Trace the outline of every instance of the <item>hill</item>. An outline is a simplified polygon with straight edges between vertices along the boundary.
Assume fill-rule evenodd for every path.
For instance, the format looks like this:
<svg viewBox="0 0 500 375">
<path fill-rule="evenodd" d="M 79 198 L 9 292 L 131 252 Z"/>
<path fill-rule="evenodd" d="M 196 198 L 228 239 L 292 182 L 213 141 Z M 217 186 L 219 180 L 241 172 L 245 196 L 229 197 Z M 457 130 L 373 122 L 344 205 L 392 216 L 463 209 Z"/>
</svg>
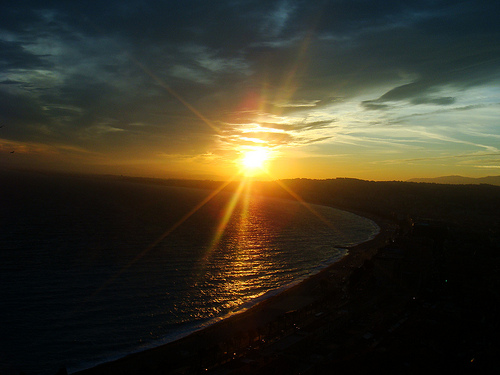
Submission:
<svg viewBox="0 0 500 375">
<path fill-rule="evenodd" d="M 455 175 L 445 176 L 433 178 L 414 178 L 407 181 L 410 182 L 423 182 L 427 183 L 450 184 L 487 184 L 500 186 L 500 176 L 490 176 L 479 178 L 466 177 Z"/>
<path fill-rule="evenodd" d="M 429 219 L 442 221 L 476 229 L 476 230 L 500 233 L 500 187 L 489 184 L 447 184 L 392 181 L 370 181 L 346 178 L 322 180 L 298 179 L 260 182 L 253 181 L 252 191 L 257 194 L 288 199 L 300 199 L 310 203 L 322 204 L 367 214 L 368 213 L 383 217 L 401 220 L 411 218 L 412 220 Z M 184 180 L 170 180 L 130 177 L 120 177 L 132 182 L 150 183 L 174 186 L 209 189 L 222 189 L 226 191 L 237 191 L 239 182 L 226 183 L 214 181 Z"/>
</svg>

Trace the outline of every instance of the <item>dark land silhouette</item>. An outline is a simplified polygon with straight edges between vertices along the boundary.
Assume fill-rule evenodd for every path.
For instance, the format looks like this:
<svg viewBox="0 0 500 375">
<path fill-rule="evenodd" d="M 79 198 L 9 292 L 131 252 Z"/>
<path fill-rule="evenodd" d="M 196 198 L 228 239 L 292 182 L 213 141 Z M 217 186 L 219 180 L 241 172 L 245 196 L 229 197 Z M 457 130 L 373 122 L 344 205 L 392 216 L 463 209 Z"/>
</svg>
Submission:
<svg viewBox="0 0 500 375">
<path fill-rule="evenodd" d="M 351 211 L 358 211 L 362 214 L 373 214 L 386 219 L 392 219 L 403 225 L 405 221 L 429 219 L 455 225 L 479 232 L 500 233 L 500 187 L 489 184 L 446 184 L 391 181 L 370 181 L 348 178 L 336 178 L 323 180 L 297 179 L 274 181 L 253 181 L 252 191 L 257 194 L 286 199 L 296 199 L 290 192 L 306 202 L 331 206 Z M 134 177 L 113 177 L 135 182 L 150 183 L 206 189 L 216 189 L 227 184 L 219 181 L 201 180 L 183 180 Z M 236 191 L 239 182 L 232 182 L 225 187 L 223 191 Z"/>
<path fill-rule="evenodd" d="M 355 212 L 375 220 L 381 228 L 381 233 L 371 241 L 351 248 L 348 256 L 298 285 L 275 297 L 269 299 L 249 310 L 175 342 L 86 370 L 80 374 L 196 374 L 200 373 L 225 374 L 314 374 L 379 372 L 417 374 L 427 371 L 438 373 L 490 373 L 496 366 L 498 319 L 500 303 L 499 294 L 500 187 L 491 185 L 449 185 L 403 182 L 378 182 L 349 179 L 318 180 L 296 179 L 277 182 L 253 182 L 254 193 L 275 197 L 294 199 L 287 190 L 307 202 L 328 205 Z M 113 177 L 140 183 L 151 183 L 208 189 L 223 187 L 222 182 Z M 236 190 L 237 181 L 225 186 L 224 191 Z"/>
<path fill-rule="evenodd" d="M 465 177 L 457 175 L 452 175 L 448 176 L 445 176 L 433 178 L 414 178 L 407 181 L 412 182 L 425 182 L 429 183 L 452 184 L 487 184 L 500 186 L 500 176 L 490 176 L 478 178 Z"/>
</svg>

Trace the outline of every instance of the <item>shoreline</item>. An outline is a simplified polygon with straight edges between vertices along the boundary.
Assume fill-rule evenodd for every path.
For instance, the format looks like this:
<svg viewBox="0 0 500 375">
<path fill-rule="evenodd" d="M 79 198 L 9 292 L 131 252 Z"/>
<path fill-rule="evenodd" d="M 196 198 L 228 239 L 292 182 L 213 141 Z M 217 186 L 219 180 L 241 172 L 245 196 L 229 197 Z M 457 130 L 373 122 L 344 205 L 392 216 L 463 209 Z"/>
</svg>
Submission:
<svg viewBox="0 0 500 375">
<path fill-rule="evenodd" d="M 123 374 L 143 373 L 147 374 L 166 373 L 195 373 L 203 369 L 215 367 L 233 359 L 241 351 L 249 348 L 256 349 L 267 345 L 272 341 L 280 340 L 284 330 L 279 327 L 285 317 L 292 320 L 291 327 L 301 326 L 301 320 L 318 313 L 316 309 L 324 297 L 324 289 L 339 289 L 338 298 L 329 298 L 328 303 L 341 303 L 342 297 L 341 291 L 353 270 L 362 266 L 366 260 L 370 259 L 395 236 L 395 227 L 388 220 L 365 213 L 342 210 L 373 220 L 380 229 L 378 234 L 368 241 L 349 247 L 344 247 L 349 253 L 345 256 L 314 274 L 282 291 L 263 300 L 251 307 L 173 341 L 142 351 L 130 354 L 118 359 L 72 373 L 80 375 Z M 285 324 L 285 329 L 289 328 L 290 324 Z"/>
</svg>

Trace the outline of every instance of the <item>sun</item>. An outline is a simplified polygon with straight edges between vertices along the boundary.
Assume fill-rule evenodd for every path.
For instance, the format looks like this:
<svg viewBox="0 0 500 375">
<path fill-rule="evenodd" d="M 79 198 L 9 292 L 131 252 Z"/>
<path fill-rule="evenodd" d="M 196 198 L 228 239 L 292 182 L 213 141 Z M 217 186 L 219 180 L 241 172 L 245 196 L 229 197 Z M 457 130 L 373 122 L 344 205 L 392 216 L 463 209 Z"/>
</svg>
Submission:
<svg viewBox="0 0 500 375">
<path fill-rule="evenodd" d="M 246 151 L 240 161 L 242 167 L 245 173 L 250 173 L 252 174 L 264 170 L 267 162 L 270 156 L 268 151 L 264 148 L 257 148 L 259 149 L 254 149 Z"/>
</svg>

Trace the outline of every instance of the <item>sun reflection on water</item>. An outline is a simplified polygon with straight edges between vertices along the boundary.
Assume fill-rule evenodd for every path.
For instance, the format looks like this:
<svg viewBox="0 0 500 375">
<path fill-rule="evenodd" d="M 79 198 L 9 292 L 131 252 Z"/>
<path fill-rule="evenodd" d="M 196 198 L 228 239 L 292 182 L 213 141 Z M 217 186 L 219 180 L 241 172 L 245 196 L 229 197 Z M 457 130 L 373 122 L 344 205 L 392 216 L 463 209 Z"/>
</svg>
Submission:
<svg viewBox="0 0 500 375">
<path fill-rule="evenodd" d="M 272 240 L 276 238 L 276 224 L 265 214 L 266 210 L 263 198 L 251 194 L 251 180 L 247 179 L 240 183 L 238 188 L 226 205 L 220 222 L 200 266 L 196 286 L 199 290 L 211 293 L 210 299 L 218 305 L 221 310 L 232 310 L 251 300 L 259 297 L 274 287 L 274 277 L 280 266 L 273 257 L 273 252 L 275 245 Z"/>
</svg>

